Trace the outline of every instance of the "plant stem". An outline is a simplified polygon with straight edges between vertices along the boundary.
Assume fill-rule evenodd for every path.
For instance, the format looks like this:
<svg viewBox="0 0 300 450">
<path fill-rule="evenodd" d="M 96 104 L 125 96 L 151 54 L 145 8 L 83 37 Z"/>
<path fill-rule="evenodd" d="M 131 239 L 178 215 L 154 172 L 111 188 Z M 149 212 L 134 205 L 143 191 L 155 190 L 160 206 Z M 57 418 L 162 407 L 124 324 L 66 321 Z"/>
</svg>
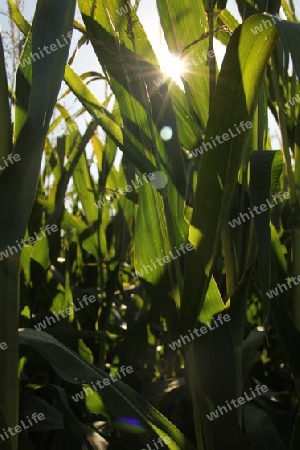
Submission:
<svg viewBox="0 0 300 450">
<path fill-rule="evenodd" d="M 0 383 L 1 387 L 0 394 L 0 404 L 6 423 L 4 427 L 14 427 L 18 424 L 19 406 L 19 391 L 18 374 L 19 352 L 18 327 L 19 323 L 19 277 L 20 255 L 16 254 L 9 257 L 0 262 L 0 277 L 1 299 L 0 332 L 0 343 L 5 342 L 7 346 L 6 350 L 0 350 Z M 12 450 L 17 450 L 18 446 L 18 435 L 16 432 L 15 436 L 11 437 Z"/>
</svg>

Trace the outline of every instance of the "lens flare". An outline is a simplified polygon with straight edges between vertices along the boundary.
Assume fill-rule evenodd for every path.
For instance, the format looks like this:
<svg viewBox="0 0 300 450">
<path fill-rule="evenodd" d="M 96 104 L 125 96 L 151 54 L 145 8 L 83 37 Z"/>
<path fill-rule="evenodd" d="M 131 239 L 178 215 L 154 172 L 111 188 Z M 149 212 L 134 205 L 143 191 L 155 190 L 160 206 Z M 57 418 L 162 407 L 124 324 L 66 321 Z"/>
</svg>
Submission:
<svg viewBox="0 0 300 450">
<path fill-rule="evenodd" d="M 115 426 L 119 429 L 125 431 L 127 431 L 133 433 L 145 433 L 146 429 L 144 425 L 137 419 L 129 417 L 118 417 L 116 421 L 115 422 Z"/>
</svg>

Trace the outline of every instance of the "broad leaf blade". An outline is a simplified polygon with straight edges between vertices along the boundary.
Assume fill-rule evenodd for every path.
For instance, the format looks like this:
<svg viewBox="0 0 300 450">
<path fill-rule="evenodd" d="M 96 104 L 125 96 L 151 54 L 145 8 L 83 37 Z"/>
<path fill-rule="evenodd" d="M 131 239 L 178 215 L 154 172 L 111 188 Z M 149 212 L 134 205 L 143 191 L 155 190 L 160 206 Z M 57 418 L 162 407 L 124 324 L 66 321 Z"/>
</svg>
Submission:
<svg viewBox="0 0 300 450">
<path fill-rule="evenodd" d="M 189 237 L 196 251 L 188 254 L 185 275 L 184 295 L 182 307 L 182 331 L 194 324 L 204 301 L 205 295 L 211 275 L 214 258 L 216 254 L 222 229 L 238 173 L 249 132 L 246 128 L 245 131 L 228 140 L 209 149 L 204 155 L 199 169 L 195 203 Z M 261 20 L 261 16 L 251 17 L 236 30 L 229 44 L 218 80 L 206 134 L 206 142 L 236 129 L 235 125 L 252 119 L 264 71 L 277 37 L 275 27 L 265 30 L 254 38 L 251 29 Z M 259 57 L 252 51 L 254 45 L 262 48 Z"/>
<path fill-rule="evenodd" d="M 147 402 L 128 386 L 124 383 L 117 381 L 101 389 L 100 394 L 112 419 L 118 422 L 123 417 L 134 418 L 139 421 L 144 432 L 135 436 L 141 436 L 141 441 L 145 446 L 152 439 L 157 440 L 157 435 L 170 437 L 172 442 L 168 444 L 170 449 L 175 450 L 194 450 L 193 445 L 166 419 Z M 94 383 L 107 377 L 107 373 L 89 364 L 71 350 L 46 333 L 27 329 L 20 330 L 20 342 L 25 345 L 29 345 L 51 364 L 53 368 L 61 378 L 80 387 L 80 383 L 85 382 L 89 384 Z"/>
<path fill-rule="evenodd" d="M 0 134 L 1 138 L 0 153 L 1 163 L 3 162 L 2 157 L 5 159 L 11 150 L 12 144 L 12 131 L 10 115 L 9 102 L 9 96 L 6 71 L 5 65 L 4 52 L 2 41 L 1 32 L 0 34 L 0 119 Z"/>
</svg>

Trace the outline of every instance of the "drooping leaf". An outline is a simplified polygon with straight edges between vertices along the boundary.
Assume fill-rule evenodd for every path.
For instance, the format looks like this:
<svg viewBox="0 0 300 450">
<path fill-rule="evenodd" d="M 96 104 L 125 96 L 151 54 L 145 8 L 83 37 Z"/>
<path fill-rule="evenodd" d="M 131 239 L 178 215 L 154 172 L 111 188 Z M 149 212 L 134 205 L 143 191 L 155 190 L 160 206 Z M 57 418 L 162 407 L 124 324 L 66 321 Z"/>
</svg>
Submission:
<svg viewBox="0 0 300 450">
<path fill-rule="evenodd" d="M 116 425 L 124 418 L 130 420 L 139 422 L 142 433 L 136 434 L 136 438 L 140 440 L 141 445 L 146 445 L 152 438 L 157 439 L 157 435 L 162 436 L 169 436 L 171 441 L 168 445 L 171 450 L 180 450 L 183 448 L 187 450 L 193 450 L 194 448 L 182 434 L 166 419 L 139 395 L 124 383 L 118 380 L 113 384 L 111 383 L 100 391 L 100 394 L 112 419 Z M 78 391 L 81 392 L 80 385 L 84 382 L 91 384 L 108 377 L 107 373 L 89 364 L 68 348 L 46 333 L 27 329 L 24 329 L 19 332 L 21 344 L 30 346 L 44 358 L 53 368 L 62 379 L 78 386 Z"/>
</svg>

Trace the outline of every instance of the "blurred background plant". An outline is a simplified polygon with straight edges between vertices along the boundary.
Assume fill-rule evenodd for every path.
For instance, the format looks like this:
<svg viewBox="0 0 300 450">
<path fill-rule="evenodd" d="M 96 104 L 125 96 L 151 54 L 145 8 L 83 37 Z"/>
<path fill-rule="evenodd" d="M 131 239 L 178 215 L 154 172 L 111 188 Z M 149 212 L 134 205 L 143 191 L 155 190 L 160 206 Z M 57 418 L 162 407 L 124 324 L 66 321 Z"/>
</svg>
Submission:
<svg viewBox="0 0 300 450">
<path fill-rule="evenodd" d="M 7 25 L 3 31 L 2 29 L 2 39 L 6 60 L 7 75 L 8 79 L 10 85 L 13 85 L 13 79 L 16 72 L 17 66 L 22 50 L 25 40 L 23 35 L 13 20 L 10 13 L 8 1 L 6 0 L 1 7 L 0 14 L 2 17 L 2 21 L 4 21 Z M 23 13 L 24 5 L 24 0 L 16 0 L 15 4 L 18 9 Z"/>
</svg>

